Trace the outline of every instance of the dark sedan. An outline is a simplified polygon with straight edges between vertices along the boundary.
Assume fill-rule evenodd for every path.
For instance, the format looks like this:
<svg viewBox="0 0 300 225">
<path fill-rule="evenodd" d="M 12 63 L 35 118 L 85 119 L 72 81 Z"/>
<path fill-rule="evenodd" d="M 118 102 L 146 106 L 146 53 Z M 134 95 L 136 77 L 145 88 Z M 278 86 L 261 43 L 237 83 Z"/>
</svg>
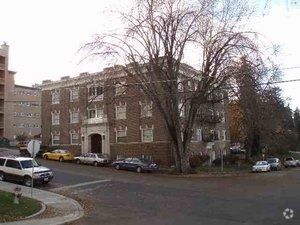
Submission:
<svg viewBox="0 0 300 225">
<path fill-rule="evenodd" d="M 154 163 L 151 161 L 141 158 L 126 158 L 125 159 L 114 161 L 112 164 L 115 168 L 116 169 L 120 170 L 118 169 L 130 170 L 135 171 L 139 173 L 144 172 L 149 172 L 156 171 L 158 170 L 158 166 Z"/>
</svg>

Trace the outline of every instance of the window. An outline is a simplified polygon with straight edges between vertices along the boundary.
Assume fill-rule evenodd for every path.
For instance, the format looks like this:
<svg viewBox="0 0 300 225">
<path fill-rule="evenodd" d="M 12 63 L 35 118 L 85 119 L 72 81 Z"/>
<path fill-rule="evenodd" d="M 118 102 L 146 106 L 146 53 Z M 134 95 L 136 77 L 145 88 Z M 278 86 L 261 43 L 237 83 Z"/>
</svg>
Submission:
<svg viewBox="0 0 300 225">
<path fill-rule="evenodd" d="M 94 87 L 89 87 L 88 90 L 88 95 L 90 100 L 96 100 L 103 99 L 103 87 L 101 86 L 92 86 Z"/>
<path fill-rule="evenodd" d="M 60 114 L 58 113 L 52 113 L 52 125 L 59 125 L 60 123 Z"/>
<path fill-rule="evenodd" d="M 178 79 L 178 83 L 177 87 L 179 92 L 183 92 L 184 90 L 183 80 L 180 78 Z"/>
<path fill-rule="evenodd" d="M 53 145 L 60 144 L 60 135 L 58 134 L 53 134 L 52 137 L 52 143 Z"/>
<path fill-rule="evenodd" d="M 141 117 L 152 117 L 152 102 L 148 103 L 140 103 L 141 107 Z"/>
<path fill-rule="evenodd" d="M 226 130 L 222 130 L 222 135 L 221 140 L 224 140 L 225 142 L 226 138 Z"/>
<path fill-rule="evenodd" d="M 124 80 L 123 82 L 117 83 L 115 86 L 115 95 L 120 95 L 125 94 L 126 88 Z"/>
<path fill-rule="evenodd" d="M 52 104 L 59 104 L 60 102 L 60 94 L 57 90 L 56 92 L 53 92 L 52 95 Z"/>
<path fill-rule="evenodd" d="M 70 123 L 78 123 L 79 121 L 79 112 L 77 111 L 72 111 L 74 112 L 70 112 Z"/>
<path fill-rule="evenodd" d="M 88 118 L 104 118 L 104 110 L 102 109 L 88 109 Z"/>
<path fill-rule="evenodd" d="M 19 161 L 8 159 L 7 158 L 6 167 L 8 167 L 17 169 L 21 169 L 21 165 L 20 165 Z"/>
<path fill-rule="evenodd" d="M 225 123 L 225 113 L 223 112 L 220 113 L 221 122 L 224 123 Z"/>
<path fill-rule="evenodd" d="M 5 162 L 5 159 L 1 158 L 0 158 L 0 166 L 3 166 Z"/>
<path fill-rule="evenodd" d="M 77 88 L 75 88 L 71 90 L 70 93 L 70 101 L 75 101 L 79 99 L 79 89 Z"/>
<path fill-rule="evenodd" d="M 221 131 L 219 129 L 217 132 L 217 140 L 221 140 Z"/>
<path fill-rule="evenodd" d="M 126 105 L 122 105 L 124 106 L 116 106 L 116 119 L 126 119 Z"/>
<path fill-rule="evenodd" d="M 116 142 L 118 143 L 122 142 L 126 142 L 127 130 L 127 128 L 123 129 L 119 128 L 120 129 L 116 130 Z"/>
<path fill-rule="evenodd" d="M 195 130 L 194 130 L 192 138 L 193 141 L 202 141 L 202 130 L 201 129 L 197 129 Z"/>
<path fill-rule="evenodd" d="M 146 128 L 141 130 L 142 142 L 153 142 L 153 128 Z"/>
<path fill-rule="evenodd" d="M 71 133 L 71 144 L 79 144 L 79 134 L 77 133 Z"/>
</svg>

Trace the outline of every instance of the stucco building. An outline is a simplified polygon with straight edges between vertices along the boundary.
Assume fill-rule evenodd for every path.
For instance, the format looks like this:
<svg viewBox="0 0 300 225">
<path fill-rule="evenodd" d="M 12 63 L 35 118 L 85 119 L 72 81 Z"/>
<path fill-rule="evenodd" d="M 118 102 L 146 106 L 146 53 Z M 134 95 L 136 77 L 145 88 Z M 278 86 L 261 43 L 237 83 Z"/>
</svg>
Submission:
<svg viewBox="0 0 300 225">
<path fill-rule="evenodd" d="M 15 140 L 18 135 L 23 135 L 30 139 L 40 134 L 41 132 L 41 115 L 41 109 L 40 102 L 41 100 L 40 89 L 32 87 L 23 86 L 19 85 L 15 85 L 15 81 L 14 77 L 16 73 L 12 71 L 8 70 L 9 64 L 9 47 L 6 43 L 2 43 L 0 50 L 0 137 L 4 137 L 12 141 Z"/>
</svg>

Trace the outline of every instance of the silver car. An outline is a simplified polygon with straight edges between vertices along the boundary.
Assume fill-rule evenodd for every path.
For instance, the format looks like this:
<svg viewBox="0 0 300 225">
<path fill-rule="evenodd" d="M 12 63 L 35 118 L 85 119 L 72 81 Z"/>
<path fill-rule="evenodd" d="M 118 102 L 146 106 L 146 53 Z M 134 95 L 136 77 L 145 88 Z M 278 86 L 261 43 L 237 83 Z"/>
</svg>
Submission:
<svg viewBox="0 0 300 225">
<path fill-rule="evenodd" d="M 255 165 L 252 166 L 252 172 L 269 172 L 271 170 L 270 167 L 270 163 L 269 165 L 267 161 L 257 161 Z"/>
<path fill-rule="evenodd" d="M 110 158 L 108 154 L 100 153 L 86 153 L 79 156 L 74 157 L 75 162 L 78 164 L 88 164 L 96 166 L 102 166 L 109 165 L 111 162 Z"/>
<path fill-rule="evenodd" d="M 267 159 L 267 161 L 270 165 L 270 169 L 273 170 L 281 170 L 282 168 L 282 164 L 279 158 L 271 158 Z"/>
</svg>

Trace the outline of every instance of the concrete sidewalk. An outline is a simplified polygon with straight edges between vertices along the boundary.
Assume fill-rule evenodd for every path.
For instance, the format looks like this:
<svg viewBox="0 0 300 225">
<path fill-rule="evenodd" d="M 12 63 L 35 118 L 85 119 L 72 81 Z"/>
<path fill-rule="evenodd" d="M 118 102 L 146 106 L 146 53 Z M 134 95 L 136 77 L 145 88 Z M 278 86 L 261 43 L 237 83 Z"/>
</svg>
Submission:
<svg viewBox="0 0 300 225">
<path fill-rule="evenodd" d="M 18 185 L 13 183 L 4 182 L 0 181 L 0 190 L 9 192 L 13 192 L 13 189 L 17 186 L 21 187 L 22 191 L 22 195 L 30 198 L 35 199 L 41 202 L 43 206 L 43 208 L 40 212 L 33 216 L 24 220 L 11 222 L 1 223 L 0 224 L 7 225 L 54 225 L 65 224 L 76 220 L 82 217 L 84 214 L 83 208 L 81 206 L 78 202 L 72 199 L 52 192 L 44 191 L 39 189 L 27 187 L 22 185 Z M 47 218 L 40 218 L 43 216 L 38 216 L 48 207 L 50 207 L 59 213 L 59 215 L 53 215 L 53 217 L 47 216 Z"/>
</svg>

